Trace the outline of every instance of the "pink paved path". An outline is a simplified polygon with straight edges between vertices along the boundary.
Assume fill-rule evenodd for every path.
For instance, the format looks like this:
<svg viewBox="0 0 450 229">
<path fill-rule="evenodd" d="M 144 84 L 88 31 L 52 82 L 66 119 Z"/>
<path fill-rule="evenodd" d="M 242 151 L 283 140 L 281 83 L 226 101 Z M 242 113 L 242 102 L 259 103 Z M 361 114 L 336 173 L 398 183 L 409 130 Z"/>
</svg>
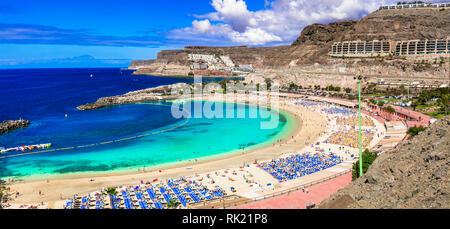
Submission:
<svg viewBox="0 0 450 229">
<path fill-rule="evenodd" d="M 348 172 L 348 174 L 341 176 L 323 183 L 312 186 L 308 188 L 309 193 L 304 192 L 301 190 L 280 196 L 268 199 L 255 202 L 240 206 L 234 208 L 236 209 L 306 209 L 306 207 L 309 203 L 313 202 L 317 205 L 323 200 L 327 198 L 332 194 L 336 192 L 350 183 L 352 179 L 352 174 Z"/>
</svg>

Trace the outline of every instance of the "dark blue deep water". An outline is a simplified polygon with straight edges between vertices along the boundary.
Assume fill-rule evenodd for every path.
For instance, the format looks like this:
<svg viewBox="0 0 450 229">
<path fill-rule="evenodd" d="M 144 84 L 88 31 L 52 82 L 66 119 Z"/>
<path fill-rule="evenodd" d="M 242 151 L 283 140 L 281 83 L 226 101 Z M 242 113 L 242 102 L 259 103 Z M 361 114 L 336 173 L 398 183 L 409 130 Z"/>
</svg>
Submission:
<svg viewBox="0 0 450 229">
<path fill-rule="evenodd" d="M 0 146 L 7 147 L 14 147 L 18 145 L 51 142 L 60 146 L 71 145 L 78 143 L 89 143 L 103 139 L 93 139 L 92 136 L 101 137 L 103 131 L 110 131 L 112 136 L 116 130 L 124 136 L 144 130 L 153 129 L 173 123 L 177 121 L 170 116 L 161 116 L 151 122 L 145 119 L 148 113 L 157 112 L 164 108 L 153 106 L 125 106 L 121 109 L 108 108 L 92 111 L 78 111 L 76 107 L 83 104 L 93 102 L 101 97 L 118 95 L 136 90 L 179 82 L 192 82 L 192 79 L 184 78 L 172 78 L 131 75 L 132 71 L 116 69 L 36 69 L 14 70 L 0 70 L 0 121 L 20 118 L 30 120 L 32 124 L 26 136 L 22 135 L 22 130 L 15 131 L 0 137 Z M 130 125 L 126 120 L 132 120 L 135 125 Z M 76 140 L 69 138 L 74 135 L 78 136 Z M 66 113 L 69 119 L 64 118 Z M 51 140 L 45 137 L 51 136 Z"/>
<path fill-rule="evenodd" d="M 62 116 L 76 112 L 76 107 L 83 104 L 96 101 L 99 97 L 112 96 L 122 94 L 131 91 L 180 82 L 192 83 L 194 80 L 187 78 L 175 78 L 131 75 L 132 71 L 126 70 L 121 70 L 116 68 L 110 69 L 103 68 L 99 69 L 35 69 L 13 70 L 4 70 L 0 69 L 0 120 L 16 119 L 21 118 L 29 120 L 34 120 L 44 118 L 42 117 Z M 92 73 L 93 77 L 89 77 Z"/>
</svg>

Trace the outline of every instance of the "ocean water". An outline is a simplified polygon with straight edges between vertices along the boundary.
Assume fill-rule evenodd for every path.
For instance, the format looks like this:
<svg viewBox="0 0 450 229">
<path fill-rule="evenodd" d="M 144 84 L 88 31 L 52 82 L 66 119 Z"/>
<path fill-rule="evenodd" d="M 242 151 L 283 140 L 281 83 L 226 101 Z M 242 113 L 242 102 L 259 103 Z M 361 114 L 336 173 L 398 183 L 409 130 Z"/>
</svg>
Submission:
<svg viewBox="0 0 450 229">
<path fill-rule="evenodd" d="M 192 82 L 193 79 L 143 76 L 133 76 L 131 72 L 118 69 L 30 69 L 28 70 L 0 70 L 0 120 L 24 118 L 31 121 L 30 127 L 0 135 L 0 146 L 7 148 L 25 145 L 52 143 L 51 151 L 35 150 L 26 152 L 31 154 L 17 156 L 20 152 L 0 155 L 0 178 L 12 177 L 25 179 L 40 178 L 76 173 L 117 171 L 146 166 L 154 166 L 218 155 L 245 148 L 268 144 L 282 137 L 288 130 L 289 115 L 252 106 L 235 106 L 235 112 L 245 112 L 245 118 L 174 118 L 171 114 L 171 102 L 152 102 L 122 105 L 87 111 L 77 111 L 76 106 L 94 101 L 100 97 L 116 95 L 135 90 L 178 82 Z M 278 115 L 280 121 L 275 129 L 262 129 L 260 123 Z M 249 112 L 256 112 L 259 117 L 249 118 Z M 216 103 L 217 109 L 224 104 Z"/>
</svg>

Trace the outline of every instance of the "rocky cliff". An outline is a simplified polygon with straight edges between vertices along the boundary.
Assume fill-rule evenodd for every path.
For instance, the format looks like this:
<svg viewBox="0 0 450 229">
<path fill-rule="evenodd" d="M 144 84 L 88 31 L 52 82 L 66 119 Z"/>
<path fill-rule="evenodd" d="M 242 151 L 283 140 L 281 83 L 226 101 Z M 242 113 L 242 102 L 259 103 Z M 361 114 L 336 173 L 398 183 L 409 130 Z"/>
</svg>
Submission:
<svg viewBox="0 0 450 229">
<path fill-rule="evenodd" d="M 367 172 L 367 173 L 343 189 L 342 189 L 320 204 L 318 208 L 450 208 L 450 199 L 449 195 L 450 187 L 450 116 L 447 116 L 433 124 L 425 131 L 404 143 L 399 146 L 398 150 L 382 154 L 376 159 Z"/>
<path fill-rule="evenodd" d="M 0 134 L 1 134 L 14 130 L 21 128 L 28 127 L 30 124 L 30 122 L 31 121 L 19 119 L 21 120 L 10 120 L 4 121 L 1 123 L 0 124 Z"/>
<path fill-rule="evenodd" d="M 450 9 L 422 8 L 424 9 L 405 9 L 379 10 L 372 13 L 358 21 L 344 36 L 342 40 L 353 40 L 357 39 L 364 40 L 372 40 L 376 39 L 381 40 L 409 40 L 440 39 L 445 39 L 450 37 Z"/>
<path fill-rule="evenodd" d="M 327 25 L 315 24 L 305 27 L 297 40 L 293 42 L 287 52 L 290 60 L 296 60 L 298 64 L 319 62 L 322 63 L 332 61 L 327 55 L 331 48 L 331 46 L 334 42 L 358 40 L 366 41 L 377 40 L 394 40 L 392 41 L 407 40 L 442 39 L 450 38 L 450 15 L 449 10 L 429 9 L 397 9 L 393 10 L 378 10 L 357 21 L 344 21 L 332 23 Z M 285 54 L 275 54 L 273 60 L 267 62 L 274 62 Z M 352 60 L 343 60 L 340 62 L 347 62 Z"/>
<path fill-rule="evenodd" d="M 149 66 L 153 64 L 158 65 L 180 65 L 189 67 L 190 63 L 188 60 L 188 54 L 194 54 L 217 55 L 229 56 L 235 64 L 252 64 L 258 68 L 262 68 L 271 64 L 270 62 L 264 62 L 265 58 L 276 53 L 281 53 L 288 49 L 290 46 L 268 47 L 249 47 L 245 46 L 227 47 L 218 47 L 196 46 L 188 46 L 181 50 L 164 50 L 158 53 L 156 60 L 140 61 L 133 61 L 130 66 L 130 68 L 137 68 L 140 66 Z"/>
</svg>

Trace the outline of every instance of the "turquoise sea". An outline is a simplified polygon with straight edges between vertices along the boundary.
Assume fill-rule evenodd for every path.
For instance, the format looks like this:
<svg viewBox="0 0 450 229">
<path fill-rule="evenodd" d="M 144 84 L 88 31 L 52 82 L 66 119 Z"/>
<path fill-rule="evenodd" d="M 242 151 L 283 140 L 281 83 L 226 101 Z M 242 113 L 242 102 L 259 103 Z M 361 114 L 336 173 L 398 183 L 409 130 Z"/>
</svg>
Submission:
<svg viewBox="0 0 450 229">
<path fill-rule="evenodd" d="M 1 120 L 23 118 L 32 121 L 30 127 L 0 135 L 0 146 L 7 148 L 25 145 L 52 143 L 50 150 L 65 149 L 47 152 L 41 150 L 25 151 L 32 154 L 16 156 L 24 152 L 16 152 L 0 155 L 0 178 L 39 179 L 61 175 L 128 170 L 134 168 L 156 166 L 215 156 L 272 143 L 290 131 L 288 127 L 291 120 L 290 115 L 246 105 L 242 106 L 235 106 L 235 113 L 244 111 L 246 118 L 185 118 L 177 119 L 171 116 L 171 102 L 152 102 L 115 106 L 89 111 L 79 111 L 75 109 L 78 105 L 94 101 L 99 97 L 121 94 L 134 90 L 177 82 L 191 82 L 191 79 L 138 76 L 116 69 L 40 69 L 38 70 L 0 70 L 0 105 L 3 111 L 0 115 Z M 278 115 L 280 121 L 275 129 L 262 129 L 260 123 Z M 258 118 L 249 118 L 249 112 L 257 112 Z M 7 87 L 6 85 L 20 85 L 20 87 Z"/>
</svg>

